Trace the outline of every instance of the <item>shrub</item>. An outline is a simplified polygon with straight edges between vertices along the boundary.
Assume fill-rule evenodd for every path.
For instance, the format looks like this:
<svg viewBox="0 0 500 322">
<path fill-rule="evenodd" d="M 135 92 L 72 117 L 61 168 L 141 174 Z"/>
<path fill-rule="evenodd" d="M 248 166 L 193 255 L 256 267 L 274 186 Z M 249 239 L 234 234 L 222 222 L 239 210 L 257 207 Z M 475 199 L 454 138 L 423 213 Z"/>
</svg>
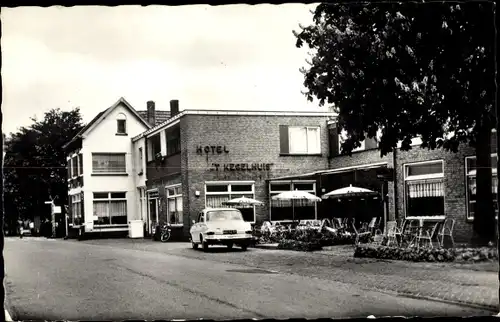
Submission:
<svg viewBox="0 0 500 322">
<path fill-rule="evenodd" d="M 321 244 L 317 242 L 310 242 L 285 239 L 278 243 L 278 249 L 283 249 L 301 251 L 312 251 L 321 250 L 322 248 Z"/>
<path fill-rule="evenodd" d="M 291 231 L 287 230 L 278 230 L 271 232 L 267 231 L 263 231 L 258 234 L 258 242 L 262 244 L 265 243 L 280 243 L 286 241 L 296 241 L 317 244 L 323 246 L 329 246 L 355 244 L 355 235 L 347 233 L 335 233 L 324 229 L 320 231 L 316 229 L 300 229 Z M 372 241 L 372 236 L 365 236 L 360 239 L 361 244 Z"/>
<path fill-rule="evenodd" d="M 475 249 L 467 248 L 455 249 L 433 248 L 401 248 L 394 246 L 366 245 L 359 245 L 355 248 L 354 257 L 358 257 L 383 259 L 402 260 L 418 262 L 440 262 L 463 261 L 475 262 L 491 260 L 499 257 L 498 256 L 496 250 L 492 248 L 483 248 Z"/>
</svg>

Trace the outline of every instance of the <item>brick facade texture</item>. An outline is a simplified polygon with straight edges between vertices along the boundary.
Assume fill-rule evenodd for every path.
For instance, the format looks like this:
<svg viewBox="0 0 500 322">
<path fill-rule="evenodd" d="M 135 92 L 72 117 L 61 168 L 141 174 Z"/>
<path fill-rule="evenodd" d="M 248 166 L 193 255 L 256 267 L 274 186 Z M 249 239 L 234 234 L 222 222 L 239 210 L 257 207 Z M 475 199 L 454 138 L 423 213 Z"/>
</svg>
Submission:
<svg viewBox="0 0 500 322">
<path fill-rule="evenodd" d="M 268 189 L 266 179 L 284 176 L 301 174 L 313 171 L 328 169 L 328 135 L 326 125 L 327 117 L 305 116 L 260 116 L 196 115 L 185 115 L 180 119 L 181 147 L 181 173 L 177 176 L 158 177 L 158 171 L 155 171 L 155 179 L 151 178 L 148 170 L 148 189 L 156 187 L 164 194 L 164 187 L 168 184 L 182 183 L 184 222 L 184 235 L 188 237 L 191 223 L 205 206 L 205 181 L 255 181 L 255 199 L 265 202 L 263 207 L 256 207 L 256 222 L 259 223 L 268 219 L 269 213 Z M 297 126 L 320 126 L 321 156 L 280 156 L 280 136 L 279 129 L 280 125 Z M 268 170 L 243 170 L 225 171 L 222 166 L 229 163 L 272 164 Z M 204 152 L 200 155 L 196 146 L 222 146 L 230 153 L 213 154 Z M 166 210 L 165 206 L 160 209 L 160 218 L 166 219 Z M 213 163 L 221 164 L 219 170 L 214 170 Z M 196 191 L 201 192 L 198 198 Z"/>
<path fill-rule="evenodd" d="M 388 182 L 388 201 L 389 207 L 388 220 L 403 220 L 405 217 L 405 208 L 404 165 L 421 161 L 444 160 L 445 207 L 444 210 L 446 216 L 455 219 L 454 236 L 456 242 L 470 242 L 473 235 L 472 221 L 467 220 L 466 180 L 465 171 L 465 157 L 475 155 L 475 150 L 467 145 L 461 145 L 457 153 L 449 152 L 440 149 L 432 150 L 424 149 L 419 146 L 413 146 L 411 150 L 402 152 L 399 148 L 396 152 L 396 164 L 397 204 L 395 203 L 394 182 Z M 355 152 L 350 156 L 336 156 L 329 159 L 329 169 L 336 169 L 346 167 L 364 165 L 373 163 L 386 162 L 388 167 L 394 167 L 392 152 L 382 158 L 377 149 L 363 151 Z M 398 212 L 397 219 L 396 214 L 395 206 L 397 206 Z M 497 151 L 494 147 L 492 151 Z"/>
</svg>

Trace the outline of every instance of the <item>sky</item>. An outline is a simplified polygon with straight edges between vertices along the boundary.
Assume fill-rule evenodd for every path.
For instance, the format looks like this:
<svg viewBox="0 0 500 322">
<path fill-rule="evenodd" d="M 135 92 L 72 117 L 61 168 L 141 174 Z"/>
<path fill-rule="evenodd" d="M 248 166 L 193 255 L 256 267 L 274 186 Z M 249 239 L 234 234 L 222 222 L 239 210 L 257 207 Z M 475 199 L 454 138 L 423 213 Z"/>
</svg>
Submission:
<svg viewBox="0 0 500 322">
<path fill-rule="evenodd" d="M 315 103 L 308 102 L 303 94 L 303 76 L 298 69 L 306 65 L 307 49 L 296 48 L 292 31 L 312 22 L 312 12 L 318 4 L 302 4 L 264 5 L 233 5 L 219 6 L 197 5 L 180 6 L 60 7 L 39 8 L 35 7 L 2 8 L 2 23 L 3 131 L 9 133 L 32 123 L 29 117 L 43 118 L 43 113 L 55 107 L 64 110 L 80 107 L 85 123 L 123 96 L 136 110 L 145 110 L 147 100 L 154 100 L 158 110 L 169 110 L 169 100 L 178 99 L 180 109 L 218 109 L 279 111 L 288 110 L 326 110 Z"/>
</svg>

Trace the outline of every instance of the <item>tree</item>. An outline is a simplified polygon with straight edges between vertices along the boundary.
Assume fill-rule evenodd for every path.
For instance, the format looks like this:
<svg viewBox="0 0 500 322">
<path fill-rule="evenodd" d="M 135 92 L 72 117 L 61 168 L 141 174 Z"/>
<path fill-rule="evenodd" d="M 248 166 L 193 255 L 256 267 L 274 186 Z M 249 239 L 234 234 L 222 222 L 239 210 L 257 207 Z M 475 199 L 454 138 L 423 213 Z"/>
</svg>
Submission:
<svg viewBox="0 0 500 322">
<path fill-rule="evenodd" d="M 321 104 L 333 104 L 338 112 L 338 128 L 347 132 L 347 138 L 341 145 L 342 153 L 349 155 L 366 137 L 373 138 L 380 129 L 379 147 L 382 156 L 389 153 L 402 141 L 401 150 L 411 150 L 411 139 L 418 136 L 422 139 L 422 148 L 434 149 L 439 148 L 456 152 L 460 144 L 468 144 L 475 147 L 477 159 L 477 205 L 474 223 L 475 231 L 483 238 L 478 242 L 483 243 L 493 239 L 495 226 L 491 184 L 491 131 L 496 125 L 494 110 L 495 81 L 494 26 L 494 4 L 485 2 L 453 3 L 438 2 L 426 3 L 403 3 L 351 4 L 320 4 L 314 12 L 313 24 L 294 33 L 297 39 L 297 47 L 307 46 L 312 50 L 308 68 L 302 69 L 307 99 L 317 98 Z"/>
<path fill-rule="evenodd" d="M 10 227 L 14 227 L 17 218 L 28 218 L 33 219 L 36 214 L 48 216 L 44 202 L 57 197 L 57 204 L 67 204 L 66 155 L 62 148 L 65 143 L 79 132 L 83 128 L 80 110 L 76 108 L 69 112 L 58 109 L 53 109 L 45 113 L 43 120 L 39 121 L 32 117 L 33 124 L 28 127 L 21 127 L 17 133 L 10 134 L 6 142 L 6 154 L 4 160 L 4 191 L 6 220 Z"/>
</svg>

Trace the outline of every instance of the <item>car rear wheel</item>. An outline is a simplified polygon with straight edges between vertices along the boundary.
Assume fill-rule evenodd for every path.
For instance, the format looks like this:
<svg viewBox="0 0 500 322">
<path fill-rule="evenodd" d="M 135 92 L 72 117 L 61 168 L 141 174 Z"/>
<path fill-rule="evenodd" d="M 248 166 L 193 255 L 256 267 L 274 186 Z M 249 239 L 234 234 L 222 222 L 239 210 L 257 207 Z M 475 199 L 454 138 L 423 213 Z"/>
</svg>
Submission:
<svg viewBox="0 0 500 322">
<path fill-rule="evenodd" d="M 248 245 L 244 244 L 242 246 L 241 244 L 241 249 L 244 251 L 246 251 L 248 247 Z"/>
<path fill-rule="evenodd" d="M 234 248 L 233 247 L 233 243 L 229 243 L 228 245 L 227 243 L 227 248 L 230 249 Z"/>
</svg>

